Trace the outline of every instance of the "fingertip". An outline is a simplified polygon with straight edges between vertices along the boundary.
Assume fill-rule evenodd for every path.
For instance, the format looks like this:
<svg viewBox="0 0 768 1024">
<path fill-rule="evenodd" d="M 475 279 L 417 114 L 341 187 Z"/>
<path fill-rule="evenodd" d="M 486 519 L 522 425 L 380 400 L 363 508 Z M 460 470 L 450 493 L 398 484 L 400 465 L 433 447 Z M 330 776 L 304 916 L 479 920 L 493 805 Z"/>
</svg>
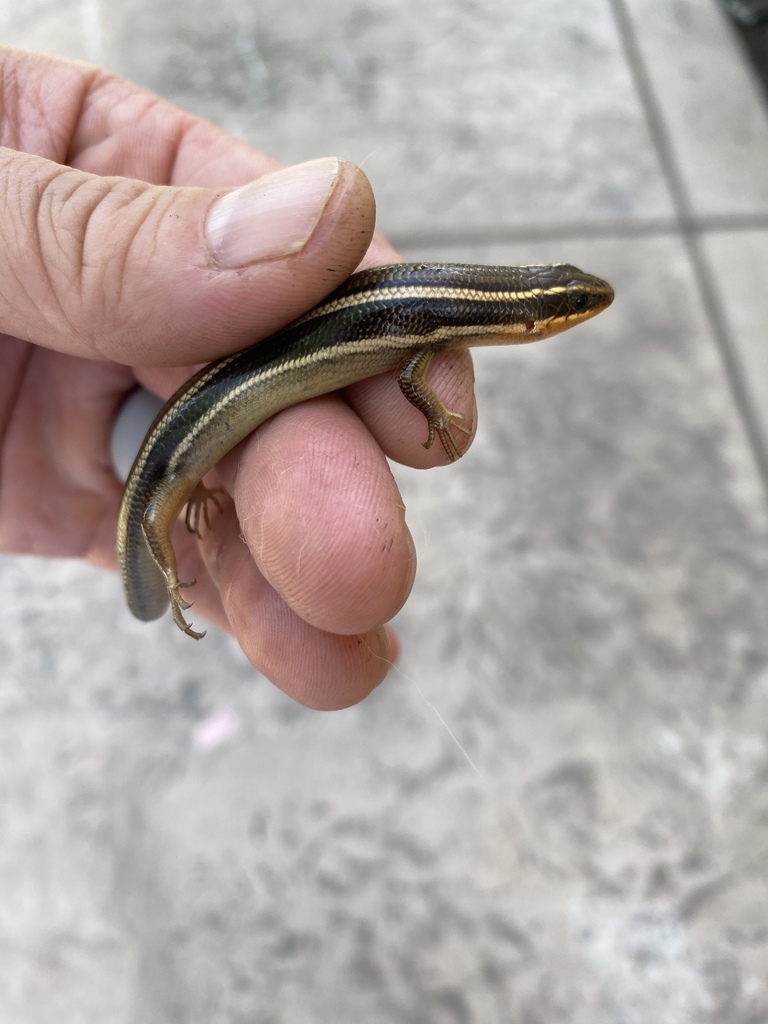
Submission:
<svg viewBox="0 0 768 1024">
<path fill-rule="evenodd" d="M 252 555 L 264 575 L 300 617 L 320 629 L 341 634 L 363 633 L 394 617 L 410 593 L 415 569 L 415 550 L 405 520 L 404 504 L 389 466 L 368 431 L 344 402 L 328 395 L 290 408 L 270 419 L 222 468 L 235 501 L 244 536 Z"/>
<path fill-rule="evenodd" d="M 218 589 L 221 603 L 228 625 L 252 665 L 275 685 L 297 702 L 317 710 L 336 710 L 353 705 L 366 697 L 386 676 L 392 664 L 393 654 L 391 631 L 385 626 L 353 634 L 338 634 L 317 628 L 298 616 L 260 573 L 243 542 L 240 524 L 226 503 L 224 514 L 217 518 L 201 546 L 209 577 Z"/>
<path fill-rule="evenodd" d="M 386 455 L 395 461 L 420 470 L 448 464 L 451 460 L 437 437 L 429 448 L 425 447 L 429 432 L 427 420 L 422 412 L 406 400 L 399 387 L 396 374 L 388 373 L 360 382 L 345 390 L 350 405 L 364 422 Z M 465 349 L 456 349 L 437 354 L 428 370 L 428 383 L 448 410 L 461 414 L 460 424 L 470 430 L 454 429 L 454 437 L 461 456 L 469 449 L 475 434 L 477 415 L 474 388 L 474 372 L 471 354 Z"/>
<path fill-rule="evenodd" d="M 326 634 L 344 655 L 346 673 L 341 674 L 336 670 L 333 657 L 324 665 L 317 666 L 314 651 L 312 665 L 299 684 L 291 677 L 280 680 L 273 679 L 276 685 L 299 703 L 314 710 L 323 711 L 342 710 L 359 703 L 371 694 L 386 678 L 393 665 L 392 639 L 388 627 L 382 626 L 375 630 L 353 636 L 337 636 Z"/>
</svg>

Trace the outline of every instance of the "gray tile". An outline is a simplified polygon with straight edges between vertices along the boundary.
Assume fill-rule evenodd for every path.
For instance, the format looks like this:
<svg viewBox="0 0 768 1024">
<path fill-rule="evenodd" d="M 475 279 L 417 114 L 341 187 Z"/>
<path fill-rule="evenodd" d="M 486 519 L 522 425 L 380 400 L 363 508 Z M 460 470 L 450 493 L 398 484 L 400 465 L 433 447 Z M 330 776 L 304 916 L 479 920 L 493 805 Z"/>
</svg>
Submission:
<svg viewBox="0 0 768 1024">
<path fill-rule="evenodd" d="M 85 0 L 81 3 L 70 0 L 58 4 L 55 0 L 30 0 L 22 5 L 3 5 L 0 9 L 0 30 L 3 45 L 12 46 L 83 60 L 98 61 L 99 48 L 93 48 L 94 32 L 93 12 L 97 13 L 96 27 L 99 23 L 99 0 Z"/>
<path fill-rule="evenodd" d="M 504 9 L 494 0 L 465 5 L 395 0 L 385 5 L 351 5 L 342 0 L 296 5 L 264 0 L 256 7 L 247 0 L 228 0 L 213 7 L 199 0 L 186 3 L 182 20 L 176 4 L 135 0 L 110 6 L 92 1 L 99 14 L 102 63 L 194 111 L 202 114 L 289 162 L 336 152 L 362 163 L 376 186 L 382 227 L 389 232 L 448 229 L 456 231 L 542 221 L 608 221 L 669 216 L 671 208 L 608 7 L 604 0 L 583 0 L 580 4 Z M 25 15 L 15 33 L 13 12 L 6 14 L 6 38 L 37 46 L 37 28 Z M 63 26 L 82 8 L 71 1 L 57 6 Z M 52 31 L 46 18 L 41 42 L 50 46 Z M 87 49 L 85 35 L 76 55 Z"/>
<path fill-rule="evenodd" d="M 719 4 L 713 0 L 685 0 L 672 4 L 649 0 L 614 0 L 630 11 L 634 31 L 662 115 L 673 157 L 686 187 L 693 212 L 699 216 L 768 213 L 768 116 L 762 91 Z"/>
<path fill-rule="evenodd" d="M 701 244 L 715 288 L 717 298 L 724 312 L 732 349 L 735 354 L 744 388 L 751 405 L 754 418 L 761 431 L 764 450 L 768 453 L 768 336 L 763 308 L 763 300 L 768 288 L 768 231 L 741 231 L 739 232 L 705 233 L 701 239 Z"/>
</svg>

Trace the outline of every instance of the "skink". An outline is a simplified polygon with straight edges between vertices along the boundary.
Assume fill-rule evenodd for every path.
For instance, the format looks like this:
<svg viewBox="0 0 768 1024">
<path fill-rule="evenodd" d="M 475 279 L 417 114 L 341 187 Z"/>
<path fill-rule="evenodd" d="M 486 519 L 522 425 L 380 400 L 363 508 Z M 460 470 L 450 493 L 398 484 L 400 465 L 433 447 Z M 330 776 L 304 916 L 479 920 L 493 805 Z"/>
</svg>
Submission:
<svg viewBox="0 0 768 1024">
<path fill-rule="evenodd" d="M 434 355 L 449 348 L 530 342 L 558 333 L 592 317 L 612 303 L 612 286 L 567 264 L 510 267 L 445 264 L 404 263 L 370 269 L 352 276 L 325 300 L 277 334 L 245 350 L 220 359 L 203 368 L 167 402 L 151 426 L 128 476 L 119 512 L 117 547 L 126 599 L 132 613 L 145 622 L 159 617 L 170 603 L 176 626 L 195 639 L 202 637 L 183 617 L 190 605 L 179 591 L 193 584 L 180 582 L 170 533 L 180 513 L 187 505 L 187 527 L 199 534 L 201 508 L 211 493 L 196 489 L 204 476 L 225 454 L 268 418 L 298 402 L 333 391 L 396 367 L 403 396 L 423 412 L 428 424 L 427 448 L 438 438 L 451 461 L 462 454 L 454 431 L 470 433 L 460 414 L 448 409 L 427 383 L 427 370 Z"/>
</svg>

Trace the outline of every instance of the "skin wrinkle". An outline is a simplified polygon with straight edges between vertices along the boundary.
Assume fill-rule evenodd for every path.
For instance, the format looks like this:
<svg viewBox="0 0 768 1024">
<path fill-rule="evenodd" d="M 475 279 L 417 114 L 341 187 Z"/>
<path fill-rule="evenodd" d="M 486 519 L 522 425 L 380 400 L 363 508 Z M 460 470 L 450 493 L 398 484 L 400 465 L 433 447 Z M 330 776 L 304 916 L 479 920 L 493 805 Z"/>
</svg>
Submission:
<svg viewBox="0 0 768 1024">
<path fill-rule="evenodd" d="M 4 65 L 0 71 L 0 119 L 2 123 L 2 131 L 0 131 L 0 139 L 3 145 L 6 145 L 4 134 L 7 127 L 7 113 L 9 108 L 9 104 L 7 98 L 9 90 L 9 81 L 17 79 L 15 74 L 11 75 L 10 69 Z"/>
<path fill-rule="evenodd" d="M 61 127 L 63 153 L 62 162 L 73 167 L 78 154 L 73 144 L 77 137 L 78 129 L 86 115 L 87 108 L 91 98 L 97 94 L 100 82 L 110 77 L 105 75 L 101 70 L 96 68 L 92 69 L 83 68 L 81 76 L 78 82 L 80 86 L 78 100 L 73 115 L 71 124 L 66 131 Z"/>
<path fill-rule="evenodd" d="M 195 123 L 185 135 L 179 150 L 177 163 L 174 167 L 174 177 L 172 183 L 176 184 L 182 175 L 191 179 L 192 185 L 202 181 L 217 181 L 222 192 L 228 189 L 238 187 L 264 175 L 280 169 L 281 164 L 266 157 L 258 168 L 254 168 L 246 158 L 246 144 L 242 142 L 242 167 L 238 162 L 233 166 L 222 167 L 221 155 L 206 144 L 203 129 Z M 193 164 L 192 168 L 185 166 L 189 161 Z M 204 173 L 207 167 L 208 171 L 207 177 Z M 204 148 L 200 153 L 201 143 Z"/>
<path fill-rule="evenodd" d="M 138 124 L 152 129 L 149 116 L 168 107 L 167 103 L 156 96 L 147 93 L 123 95 L 120 81 L 115 76 L 98 72 L 91 87 L 85 91 L 78 119 L 73 130 L 67 162 L 84 170 L 90 170 L 88 157 L 93 157 L 102 173 L 113 174 L 117 170 L 104 165 L 104 154 L 97 152 L 107 143 L 112 143 L 111 163 L 115 163 L 115 156 L 121 157 L 118 163 L 122 164 L 124 141 L 134 152 L 137 142 L 135 129 Z M 191 117 L 179 111 L 172 111 L 172 121 L 164 120 L 161 146 L 155 133 L 151 154 L 156 158 L 158 152 L 168 153 L 172 165 L 178 142 L 179 133 L 183 133 L 184 125 Z M 144 172 L 140 180 L 157 184 L 166 184 L 170 179 L 156 173 L 153 178 Z M 120 152 L 115 152 L 115 145 L 120 145 Z M 175 129 L 169 130 L 172 122 Z M 152 139 L 151 130 L 147 136 Z M 131 140 L 124 139 L 127 134 Z"/>
<path fill-rule="evenodd" d="M 9 80 L 13 82 L 14 101 L 12 107 L 6 102 L 2 108 L 4 142 L 8 130 L 12 128 L 16 134 L 5 143 L 11 148 L 35 154 L 62 163 L 67 163 L 68 142 L 79 115 L 78 86 L 81 92 L 92 72 L 85 66 L 71 67 L 64 83 L 54 74 L 51 85 L 45 71 L 55 69 L 56 59 L 39 58 L 39 62 L 45 62 L 34 80 L 29 73 L 28 63 L 22 58 L 16 57 L 13 50 L 0 46 L 4 82 Z M 24 81 L 20 86 L 19 65 L 27 72 Z"/>
<path fill-rule="evenodd" d="M 83 300 L 82 273 L 84 266 L 84 253 L 87 231 L 81 232 L 79 223 L 74 226 L 74 231 L 67 220 L 68 207 L 75 203 L 80 204 L 83 193 L 88 194 L 86 185 L 70 171 L 62 171 L 60 178 L 51 180 L 40 199 L 40 213 L 47 210 L 49 226 L 48 234 L 56 240 L 58 249 L 53 264 L 57 271 L 61 268 L 63 259 L 72 276 L 65 283 L 77 288 L 77 295 L 81 305 Z M 72 186 L 67 195 L 63 196 L 61 190 L 61 181 L 71 181 Z M 97 205 L 94 202 L 88 217 L 89 222 Z M 68 286 L 65 293 L 69 296 L 71 291 Z M 52 195 L 50 190 L 52 183 L 55 187 Z M 50 271 L 47 278 L 52 282 L 52 277 Z M 64 312 L 62 302 L 58 306 Z M 70 327 L 74 329 L 74 325 L 68 320 Z M 106 191 L 102 188 L 102 198 Z M 52 291 L 56 292 L 56 288 L 52 285 Z"/>
<path fill-rule="evenodd" d="M 27 347 L 21 351 L 21 361 L 17 379 L 4 398 L 7 403 L 7 409 L 0 409 L 1 420 L 0 425 L 0 539 L 3 535 L 3 500 L 6 490 L 3 485 L 7 455 L 7 449 L 5 441 L 10 429 L 17 408 L 20 402 L 25 389 L 25 385 L 32 361 L 34 350 Z M 1 338 L 0 342 L 4 345 L 17 339 Z M 9 382 L 6 377 L 6 386 Z"/>
<path fill-rule="evenodd" d="M 57 89 L 55 95 L 47 95 L 55 86 L 49 87 L 45 76 L 41 81 L 37 91 L 40 119 L 38 126 L 41 145 L 34 148 L 38 155 L 69 165 L 68 154 L 69 142 L 79 120 L 83 97 L 87 93 L 88 85 L 91 75 L 87 68 L 78 68 L 79 73 L 69 84 L 75 83 L 76 88 L 63 97 L 65 107 L 60 100 L 61 93 Z"/>
<path fill-rule="evenodd" d="M 142 248 L 139 238 L 142 229 L 151 219 L 154 212 L 154 202 L 150 201 L 151 192 L 137 183 L 135 194 L 125 196 L 113 189 L 95 202 L 89 215 L 82 241 L 82 254 L 83 277 L 81 283 L 81 299 L 86 291 L 86 272 L 93 268 L 96 281 L 101 287 L 98 301 L 103 308 L 113 308 L 115 328 L 119 331 L 124 331 L 135 317 L 137 312 L 126 310 L 121 317 L 120 312 L 124 305 L 124 295 L 127 270 L 134 253 L 134 247 Z M 107 222 L 119 219 L 131 225 L 130 236 L 121 235 L 121 243 L 116 252 L 110 251 L 105 258 L 97 255 L 92 261 L 87 254 L 92 249 L 97 254 L 103 249 L 104 227 L 103 223 L 91 229 L 91 225 L 103 216 Z M 92 339 L 93 346 L 102 358 L 110 358 L 111 353 L 104 351 L 98 332 Z M 95 303 L 92 296 L 80 302 L 86 308 L 92 308 Z M 89 243 L 94 233 L 97 241 L 92 248 Z M 130 240 L 127 245 L 123 244 L 127 236 Z M 108 203 L 110 208 L 104 209 L 103 203 Z M 103 272 L 106 264 L 109 273 Z"/>
<path fill-rule="evenodd" d="M 178 126 L 175 139 L 168 153 L 167 167 L 165 171 L 163 179 L 173 185 L 176 183 L 178 172 L 178 166 L 182 150 L 188 135 L 195 129 L 193 124 L 182 121 Z M 211 166 L 212 162 L 209 160 L 207 164 L 202 164 L 200 168 L 204 175 L 206 167 Z"/>
<path fill-rule="evenodd" d="M 142 230 L 152 219 L 154 212 L 154 203 L 147 202 L 143 211 L 137 203 L 142 199 L 148 199 L 148 193 L 142 192 L 123 203 L 117 215 L 121 215 L 128 209 L 134 216 L 131 221 L 131 240 L 128 245 L 121 245 L 116 255 L 110 252 L 107 262 L 110 274 L 95 275 L 102 286 L 101 301 L 105 308 L 110 307 L 114 309 L 115 325 L 122 332 L 136 315 L 136 310 L 126 310 L 121 317 L 120 312 L 124 306 L 125 283 L 128 276 L 127 269 L 133 256 L 135 247 L 142 248 L 139 238 Z M 97 335 L 93 340 L 94 345 L 104 359 L 111 356 L 103 351 Z M 157 233 L 152 231 L 153 243 L 152 253 L 157 252 Z M 88 232 L 86 228 L 83 244 L 84 253 L 88 245 Z M 112 282 L 115 286 L 113 295 L 106 295 Z M 155 220 L 158 231 L 162 222 Z M 110 220 L 115 215 L 109 210 Z M 92 264 L 98 268 L 98 259 Z M 137 208 L 139 217 L 135 216 Z M 96 249 L 97 253 L 99 249 L 98 243 Z"/>
<path fill-rule="evenodd" d="M 168 141 L 164 151 L 165 155 L 164 167 L 155 170 L 156 184 L 173 183 L 175 176 L 176 165 L 181 145 L 187 126 L 182 117 L 175 127 L 175 137 Z M 138 122 L 142 127 L 151 127 L 150 122 L 161 110 L 165 103 L 159 97 L 152 97 L 141 112 Z"/>
<path fill-rule="evenodd" d="M 77 284 L 76 280 L 67 280 L 63 289 L 54 282 L 54 274 L 60 270 L 59 256 L 65 257 L 67 266 L 74 269 L 76 261 L 72 259 L 69 250 L 61 245 L 61 240 L 67 236 L 59 224 L 56 212 L 61 206 L 58 190 L 61 182 L 71 171 L 67 168 L 61 168 L 58 172 L 50 176 L 41 188 L 36 189 L 30 198 L 34 205 L 34 216 L 25 220 L 35 224 L 36 230 L 32 243 L 35 248 L 36 264 L 45 283 L 49 301 L 53 301 L 63 322 L 73 334 L 76 329 L 70 318 L 60 296 L 62 291 L 66 294 Z M 43 239 L 50 236 L 57 239 L 56 260 L 52 261 L 46 257 Z M 33 295 L 27 291 L 30 304 L 34 305 Z M 77 189 L 73 187 L 72 195 L 76 194 Z M 73 278 L 80 276 L 75 272 Z"/>
<path fill-rule="evenodd" d="M 3 70 L 0 76 L 0 87 L 2 91 L 0 97 L 0 116 L 2 120 L 2 143 L 9 148 L 17 148 L 19 144 L 19 127 L 23 122 L 20 107 L 20 98 L 22 94 L 20 89 L 18 77 L 14 66 L 7 67 L 3 64 Z"/>
<path fill-rule="evenodd" d="M 6 268 L 6 274 L 0 274 L 0 293 L 4 299 L 3 306 L 12 307 L 11 296 L 17 296 L 19 291 L 23 292 L 26 298 L 31 302 L 33 301 L 27 280 L 21 276 L 21 266 L 14 260 Z M 6 212 L 14 210 L 15 206 L 20 203 L 23 198 L 18 192 L 18 184 L 15 192 L 12 187 L 16 179 L 11 178 L 10 182 L 5 172 L 5 162 L 0 164 L 0 180 L 2 184 L 4 219 L 8 229 L 13 233 L 15 226 L 15 218 Z M 5 286 L 10 285 L 10 294 L 6 294 Z M 10 275 L 14 275 L 9 280 Z"/>
<path fill-rule="evenodd" d="M 62 319 L 73 336 L 90 340 L 96 357 L 109 360 L 114 354 L 101 344 L 101 333 L 93 334 L 88 325 L 80 323 L 83 309 L 115 307 L 114 325 L 119 332 L 129 329 L 138 311 L 126 310 L 123 317 L 119 316 L 129 266 L 136 246 L 143 252 L 146 248 L 140 238 L 143 229 L 147 223 L 155 223 L 159 231 L 164 224 L 155 215 L 157 201 L 166 190 L 168 205 L 173 201 L 169 190 L 148 188 L 137 182 L 134 194 L 122 194 L 107 181 L 91 178 L 83 183 L 73 174 L 74 187 L 63 201 L 57 191 L 48 202 L 48 189 L 60 187 L 60 178 L 51 178 L 39 199 L 37 220 L 41 225 L 47 220 L 48 230 L 41 226 L 38 232 L 39 263 L 51 296 L 56 302 Z M 127 224 L 126 211 L 130 212 L 131 234 L 132 241 L 127 245 L 121 244 L 107 256 L 108 275 L 103 273 L 105 261 L 103 257 L 90 258 L 88 252 L 103 249 L 104 225 L 100 218 L 111 220 L 122 217 Z M 59 241 L 58 251 L 74 273 L 60 284 L 48 268 L 62 266 L 62 261 L 52 264 L 44 258 L 40 242 L 43 232 Z M 66 217 L 67 207 L 69 203 L 77 204 L 80 211 L 87 209 L 85 231 L 69 232 Z M 92 269 L 95 282 L 102 287 L 98 296 L 88 295 L 88 273 Z M 59 296 L 63 293 L 70 299 L 74 290 L 77 296 L 79 309 L 75 312 Z M 153 232 L 154 244 L 149 250 L 157 252 L 157 233 Z M 91 236 L 99 239 L 91 247 Z M 77 267 L 83 268 L 81 275 L 74 272 Z M 72 240 L 70 245 L 62 244 L 68 239 Z M 72 172 L 62 169 L 62 175 Z M 89 202 L 83 203 L 83 194 Z"/>
<path fill-rule="evenodd" d="M 76 309 L 64 310 L 63 314 L 71 331 L 83 337 L 89 338 L 96 353 L 103 357 L 98 341 L 98 331 L 95 337 L 90 327 L 90 316 L 87 325 L 83 323 L 83 311 L 87 309 L 107 307 L 103 290 L 99 303 L 94 303 L 91 296 L 87 295 L 88 290 L 87 281 L 92 265 L 86 255 L 92 231 L 91 227 L 101 214 L 102 205 L 110 200 L 111 194 L 105 187 L 94 187 L 94 183 L 89 181 L 76 186 L 62 206 L 61 213 L 66 215 L 66 207 L 69 203 L 78 204 L 81 210 L 87 205 L 82 200 L 83 194 L 88 201 L 89 208 L 83 230 L 73 233 L 73 249 L 77 247 L 74 278 L 75 288 L 68 295 L 74 294 L 77 301 Z M 52 225 L 61 249 L 62 236 L 66 229 L 65 215 L 60 217 L 65 223 L 64 227 L 56 228 Z M 100 275 L 97 270 L 96 276 L 102 283 L 106 283 L 106 275 Z"/>
</svg>

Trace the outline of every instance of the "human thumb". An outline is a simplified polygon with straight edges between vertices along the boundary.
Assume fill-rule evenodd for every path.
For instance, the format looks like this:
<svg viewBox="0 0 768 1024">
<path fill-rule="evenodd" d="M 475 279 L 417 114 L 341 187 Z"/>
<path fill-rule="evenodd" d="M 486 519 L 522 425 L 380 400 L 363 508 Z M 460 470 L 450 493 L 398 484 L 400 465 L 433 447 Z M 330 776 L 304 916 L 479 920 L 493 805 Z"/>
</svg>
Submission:
<svg viewBox="0 0 768 1024">
<path fill-rule="evenodd" d="M 320 300 L 354 270 L 366 252 L 374 228 L 375 206 L 369 183 L 357 166 L 330 157 L 273 172 L 233 191 L 151 185 L 134 179 L 93 175 L 25 153 L 0 148 L 0 332 L 64 352 L 88 358 L 104 358 L 131 365 L 158 366 L 202 362 L 241 348 L 271 333 Z"/>
</svg>

